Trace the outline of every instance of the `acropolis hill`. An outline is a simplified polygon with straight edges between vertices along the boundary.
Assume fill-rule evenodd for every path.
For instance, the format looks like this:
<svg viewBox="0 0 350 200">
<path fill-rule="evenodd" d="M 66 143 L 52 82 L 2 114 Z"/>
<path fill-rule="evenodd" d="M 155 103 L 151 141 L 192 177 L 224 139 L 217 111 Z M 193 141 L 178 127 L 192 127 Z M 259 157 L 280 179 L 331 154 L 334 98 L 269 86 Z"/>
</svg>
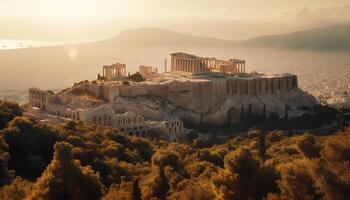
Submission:
<svg viewBox="0 0 350 200">
<path fill-rule="evenodd" d="M 120 123 L 114 120 L 118 115 L 129 112 L 135 113 L 145 119 L 156 121 L 167 121 L 175 120 L 190 121 L 196 123 L 204 123 L 223 124 L 230 122 L 238 121 L 241 113 L 264 113 L 268 114 L 274 112 L 283 117 L 288 106 L 289 116 L 301 114 L 300 107 L 311 107 L 317 103 L 314 98 L 298 88 L 297 76 L 290 74 L 269 75 L 256 73 L 245 73 L 245 61 L 237 59 L 221 60 L 214 58 L 205 58 L 179 52 L 171 55 L 171 66 L 168 72 L 167 67 L 167 61 L 165 61 L 165 73 L 158 74 L 157 69 L 150 66 L 140 66 L 139 74 L 146 80 L 136 82 L 126 76 L 126 65 L 119 63 L 103 67 L 103 71 L 96 81 L 84 81 L 77 83 L 72 87 L 64 90 L 57 94 L 32 88 L 29 95 L 30 99 L 29 106 L 37 109 L 29 109 L 29 113 L 37 116 L 41 113 L 45 113 L 51 116 L 109 126 L 120 127 Z"/>
</svg>

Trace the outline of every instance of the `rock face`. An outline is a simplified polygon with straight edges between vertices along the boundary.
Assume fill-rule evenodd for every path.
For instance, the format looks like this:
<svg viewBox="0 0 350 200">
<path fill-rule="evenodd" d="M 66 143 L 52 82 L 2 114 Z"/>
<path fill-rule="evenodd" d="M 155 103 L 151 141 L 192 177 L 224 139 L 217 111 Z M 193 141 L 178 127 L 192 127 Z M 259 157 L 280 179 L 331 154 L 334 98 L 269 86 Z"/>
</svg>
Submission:
<svg viewBox="0 0 350 200">
<path fill-rule="evenodd" d="M 317 103 L 315 98 L 299 89 L 296 76 L 288 74 L 270 76 L 242 74 L 234 76 L 227 76 L 222 74 L 210 73 L 194 74 L 191 77 L 177 76 L 173 74 L 165 75 L 139 83 L 132 82 L 125 84 L 116 81 L 110 82 L 106 81 L 90 83 L 85 82 L 74 86 L 73 90 L 77 90 L 94 97 L 102 99 L 107 104 L 111 104 L 115 112 L 120 113 L 131 111 L 138 113 L 148 119 L 160 120 L 161 119 L 178 118 L 199 123 L 201 121 L 216 124 L 222 124 L 228 121 L 237 121 L 242 112 L 260 113 L 264 111 L 268 114 L 273 112 L 278 114 L 283 117 L 287 105 L 291 113 L 298 111 L 302 107 L 312 107 Z M 65 97 L 65 102 L 78 102 L 80 101 L 71 99 L 81 98 L 79 95 L 69 95 L 63 93 L 59 96 Z M 86 100 L 77 104 L 86 104 Z"/>
</svg>

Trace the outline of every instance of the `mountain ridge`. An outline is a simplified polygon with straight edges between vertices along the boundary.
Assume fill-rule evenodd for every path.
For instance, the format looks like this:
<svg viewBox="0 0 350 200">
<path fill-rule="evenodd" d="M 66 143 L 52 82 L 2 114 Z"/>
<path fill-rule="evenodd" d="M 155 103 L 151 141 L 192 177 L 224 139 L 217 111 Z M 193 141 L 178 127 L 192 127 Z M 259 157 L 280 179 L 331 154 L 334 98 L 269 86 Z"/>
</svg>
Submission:
<svg viewBox="0 0 350 200">
<path fill-rule="evenodd" d="M 325 51 L 329 51 L 350 50 L 350 24 L 347 25 L 337 25 L 317 28 L 294 32 L 286 34 L 270 35 L 258 37 L 246 40 L 240 42 L 239 41 L 240 45 L 247 46 L 270 47 L 277 48 L 300 49 L 315 50 Z"/>
<path fill-rule="evenodd" d="M 161 28 L 153 27 L 144 27 L 142 28 L 130 29 L 120 32 L 115 36 L 102 41 L 104 43 L 119 44 L 123 44 L 133 46 L 145 46 L 149 45 L 153 46 L 176 45 L 190 45 L 207 46 L 211 45 L 218 46 L 229 46 L 237 43 L 234 41 L 228 40 L 209 37 L 199 36 L 179 32 Z"/>
</svg>

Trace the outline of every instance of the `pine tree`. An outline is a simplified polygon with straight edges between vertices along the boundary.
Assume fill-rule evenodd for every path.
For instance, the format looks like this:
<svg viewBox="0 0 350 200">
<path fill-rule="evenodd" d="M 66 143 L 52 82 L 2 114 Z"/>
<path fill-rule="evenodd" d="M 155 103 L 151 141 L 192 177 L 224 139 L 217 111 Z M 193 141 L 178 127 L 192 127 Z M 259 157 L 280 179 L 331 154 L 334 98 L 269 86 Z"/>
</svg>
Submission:
<svg viewBox="0 0 350 200">
<path fill-rule="evenodd" d="M 133 181 L 132 193 L 133 199 L 134 200 L 141 200 L 141 191 L 139 185 L 139 179 L 137 179 Z"/>
<path fill-rule="evenodd" d="M 104 189 L 103 185 L 100 183 L 99 178 L 90 167 L 82 167 L 78 160 L 74 160 L 71 153 L 73 146 L 65 142 L 55 143 L 54 150 L 55 148 L 54 158 L 45 171 L 35 184 L 35 188 L 31 195 L 28 199 L 43 199 L 47 200 L 74 199 L 99 199 L 103 196 Z"/>
<path fill-rule="evenodd" d="M 262 159 L 264 163 L 265 162 L 265 158 L 266 158 L 265 154 L 266 150 L 265 143 L 265 133 L 263 129 L 263 127 L 260 131 L 259 138 L 259 155 Z"/>
</svg>

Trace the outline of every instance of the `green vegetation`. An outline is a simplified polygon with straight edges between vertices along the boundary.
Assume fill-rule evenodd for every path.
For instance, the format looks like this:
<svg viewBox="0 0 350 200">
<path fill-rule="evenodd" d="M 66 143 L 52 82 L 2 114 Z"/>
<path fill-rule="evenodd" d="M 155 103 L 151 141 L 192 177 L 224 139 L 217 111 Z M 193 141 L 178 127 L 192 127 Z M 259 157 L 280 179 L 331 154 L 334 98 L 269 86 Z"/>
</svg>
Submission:
<svg viewBox="0 0 350 200">
<path fill-rule="evenodd" d="M 189 199 L 193 200 L 230 199 L 266 199 L 270 200 L 319 199 L 347 199 L 350 195 L 350 129 L 325 136 L 317 136 L 307 133 L 300 135 L 289 136 L 282 131 L 251 131 L 244 137 L 234 137 L 222 144 L 204 144 L 194 131 L 189 137 L 189 144 L 171 143 L 157 139 L 151 140 L 128 135 L 118 130 L 71 122 L 64 125 L 46 126 L 25 118 L 19 113 L 11 115 L 12 119 L 5 124 L 0 134 L 0 199 L 107 199 L 133 199 L 137 200 L 166 199 Z M 214 134 L 210 141 L 216 140 Z"/>
<path fill-rule="evenodd" d="M 129 74 L 127 78 L 129 80 L 136 82 L 140 82 L 145 81 L 144 77 L 138 72 L 135 73 L 131 75 Z"/>
</svg>

